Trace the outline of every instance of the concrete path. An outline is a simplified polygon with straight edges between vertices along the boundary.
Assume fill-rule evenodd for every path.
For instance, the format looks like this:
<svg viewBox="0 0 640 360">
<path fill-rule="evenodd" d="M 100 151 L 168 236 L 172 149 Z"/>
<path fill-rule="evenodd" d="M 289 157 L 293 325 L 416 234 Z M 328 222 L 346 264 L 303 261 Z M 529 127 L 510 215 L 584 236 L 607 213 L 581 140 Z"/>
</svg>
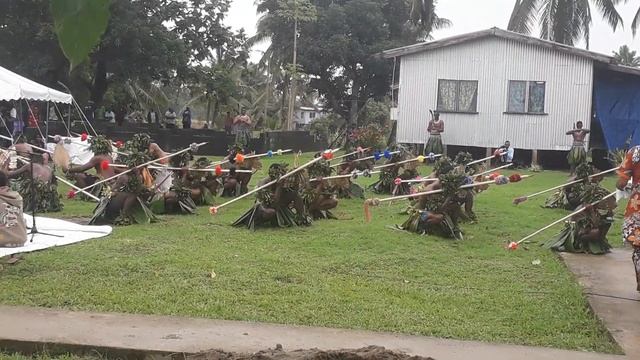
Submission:
<svg viewBox="0 0 640 360">
<path fill-rule="evenodd" d="M 426 337 L 397 335 L 393 334 L 323 328 L 290 326 L 256 323 L 183 318 L 178 317 L 107 314 L 61 311 L 33 308 L 0 306 L 0 348 L 12 350 L 23 350 L 49 344 L 48 349 L 56 348 L 61 350 L 72 351 L 95 349 L 99 352 L 129 356 L 139 356 L 145 353 L 192 353 L 212 349 L 219 349 L 229 352 L 254 352 L 274 347 L 280 343 L 285 350 L 318 348 L 324 350 L 355 349 L 371 345 L 377 345 L 415 355 L 430 356 L 438 360 L 522 360 L 526 359 L 545 360 L 620 360 L 626 357 L 592 353 L 578 352 L 544 348 L 439 339 Z M 134 349 L 142 352 L 129 351 Z"/>
<path fill-rule="evenodd" d="M 636 282 L 634 269 L 631 260 L 631 249 L 614 249 L 610 254 L 599 256 L 563 253 L 562 255 L 571 271 L 576 275 L 579 281 L 585 289 L 589 303 L 597 315 L 604 323 L 616 340 L 625 351 L 629 359 L 640 359 L 640 293 L 636 291 Z"/>
</svg>

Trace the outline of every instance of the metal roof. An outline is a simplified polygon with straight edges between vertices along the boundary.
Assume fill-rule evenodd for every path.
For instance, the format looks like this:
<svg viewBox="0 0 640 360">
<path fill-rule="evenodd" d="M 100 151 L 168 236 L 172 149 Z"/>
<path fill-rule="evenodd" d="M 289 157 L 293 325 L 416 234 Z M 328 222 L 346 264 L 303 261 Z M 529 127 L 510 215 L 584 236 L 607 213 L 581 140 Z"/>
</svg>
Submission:
<svg viewBox="0 0 640 360">
<path fill-rule="evenodd" d="M 455 36 L 433 41 L 420 43 L 384 51 L 381 54 L 386 58 L 391 58 L 400 57 L 412 54 L 441 48 L 490 37 L 495 37 L 519 42 L 546 48 L 593 60 L 593 61 L 603 65 L 605 69 L 613 71 L 626 73 L 640 76 L 640 69 L 619 65 L 614 57 L 587 50 L 577 48 L 567 45 L 551 41 L 541 39 L 494 27 L 494 28 Z"/>
</svg>

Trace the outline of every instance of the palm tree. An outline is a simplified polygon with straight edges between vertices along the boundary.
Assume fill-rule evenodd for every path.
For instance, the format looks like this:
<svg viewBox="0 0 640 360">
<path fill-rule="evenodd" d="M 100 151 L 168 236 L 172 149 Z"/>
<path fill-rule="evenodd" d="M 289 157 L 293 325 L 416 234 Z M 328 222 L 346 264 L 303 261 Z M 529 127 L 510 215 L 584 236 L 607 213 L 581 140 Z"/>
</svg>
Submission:
<svg viewBox="0 0 640 360">
<path fill-rule="evenodd" d="M 627 45 L 623 45 L 617 52 L 614 52 L 614 56 L 617 61 L 622 65 L 633 67 L 640 67 L 640 58 L 636 56 L 636 51 L 631 51 Z"/>
<path fill-rule="evenodd" d="M 508 26 L 508 30 L 530 35 L 537 22 L 540 27 L 540 37 L 549 40 L 569 45 L 573 45 L 583 38 L 589 48 L 590 30 L 592 22 L 592 6 L 596 7 L 605 21 L 615 30 L 624 23 L 615 6 L 625 0 L 516 0 Z"/>
<path fill-rule="evenodd" d="M 632 22 L 631 29 L 632 27 L 633 36 L 635 36 L 638 28 L 640 25 L 640 8 L 639 8 L 636 13 Z"/>
<path fill-rule="evenodd" d="M 409 0 L 411 7 L 409 20 L 411 24 L 418 27 L 421 33 L 422 40 L 430 38 L 433 30 L 444 28 L 451 26 L 451 21 L 445 18 L 441 18 L 437 16 L 436 11 L 437 0 Z"/>
</svg>

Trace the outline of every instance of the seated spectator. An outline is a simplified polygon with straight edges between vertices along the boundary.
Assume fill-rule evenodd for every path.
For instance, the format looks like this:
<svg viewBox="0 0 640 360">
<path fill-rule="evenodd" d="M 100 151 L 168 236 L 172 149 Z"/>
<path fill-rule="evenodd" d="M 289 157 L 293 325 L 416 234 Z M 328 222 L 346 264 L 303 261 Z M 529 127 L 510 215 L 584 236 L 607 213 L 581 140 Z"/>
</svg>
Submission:
<svg viewBox="0 0 640 360">
<path fill-rule="evenodd" d="M 504 154 L 499 158 L 499 163 L 503 165 L 509 164 L 513 162 L 514 153 L 514 149 L 511 146 L 510 141 L 506 140 L 504 144 L 498 148 L 499 152 Z"/>
<path fill-rule="evenodd" d="M 27 236 L 26 227 L 23 216 L 23 200 L 19 193 L 9 188 L 9 181 L 6 173 L 0 170 L 0 247 L 19 247 L 24 245 L 27 240 Z"/>
</svg>

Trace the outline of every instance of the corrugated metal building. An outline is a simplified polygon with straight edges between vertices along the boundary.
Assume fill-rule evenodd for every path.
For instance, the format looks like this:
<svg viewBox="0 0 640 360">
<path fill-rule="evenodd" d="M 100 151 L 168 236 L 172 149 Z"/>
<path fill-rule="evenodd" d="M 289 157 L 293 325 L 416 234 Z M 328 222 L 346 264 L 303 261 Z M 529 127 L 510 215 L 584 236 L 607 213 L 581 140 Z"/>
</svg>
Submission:
<svg viewBox="0 0 640 360">
<path fill-rule="evenodd" d="M 445 123 L 444 144 L 487 148 L 497 146 L 509 139 L 517 149 L 544 150 L 570 150 L 572 139 L 564 133 L 574 127 L 575 121 L 582 120 L 588 127 L 593 117 L 594 75 L 603 71 L 640 76 L 640 71 L 617 65 L 612 57 L 499 29 L 495 28 L 487 30 L 386 51 L 383 55 L 400 61 L 399 89 L 397 114 L 398 122 L 397 141 L 403 143 L 424 143 L 427 136 L 426 127 L 430 118 L 429 109 L 439 110 Z"/>
</svg>

